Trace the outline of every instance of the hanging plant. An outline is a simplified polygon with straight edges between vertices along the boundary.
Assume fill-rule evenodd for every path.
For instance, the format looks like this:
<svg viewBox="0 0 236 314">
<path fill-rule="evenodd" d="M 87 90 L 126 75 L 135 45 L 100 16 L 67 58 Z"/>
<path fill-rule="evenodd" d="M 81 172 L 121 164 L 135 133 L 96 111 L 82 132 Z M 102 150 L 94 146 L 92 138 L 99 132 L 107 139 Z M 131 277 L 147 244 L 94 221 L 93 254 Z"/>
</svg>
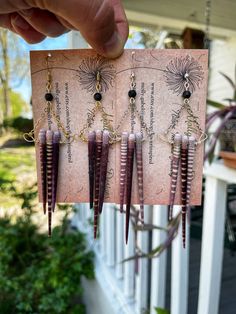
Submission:
<svg viewBox="0 0 236 314">
<path fill-rule="evenodd" d="M 217 109 L 213 112 L 207 115 L 206 124 L 206 131 L 209 136 L 209 145 L 206 151 L 205 156 L 205 160 L 208 159 L 210 163 L 213 160 L 214 152 L 218 139 L 222 139 L 222 144 L 220 149 L 230 151 L 236 151 L 236 133 L 234 127 L 236 127 L 236 123 L 233 123 L 232 119 L 236 117 L 236 67 L 235 70 L 235 83 L 231 78 L 225 74 L 221 72 L 220 73 L 229 83 L 233 89 L 233 97 L 231 98 L 223 99 L 229 103 L 225 104 L 208 99 L 207 104 Z M 217 119 L 220 119 L 220 122 L 217 128 L 213 134 L 210 134 L 209 130 L 212 125 Z"/>
</svg>

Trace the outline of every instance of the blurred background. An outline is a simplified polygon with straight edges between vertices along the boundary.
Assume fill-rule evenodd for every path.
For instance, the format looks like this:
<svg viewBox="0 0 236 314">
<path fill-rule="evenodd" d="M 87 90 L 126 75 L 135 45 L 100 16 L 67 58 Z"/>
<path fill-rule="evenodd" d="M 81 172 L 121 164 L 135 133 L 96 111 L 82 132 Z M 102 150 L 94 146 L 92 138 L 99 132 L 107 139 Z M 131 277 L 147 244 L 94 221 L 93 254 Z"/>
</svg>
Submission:
<svg viewBox="0 0 236 314">
<path fill-rule="evenodd" d="M 22 134 L 31 130 L 33 126 L 31 104 L 31 92 L 29 66 L 29 51 L 88 47 L 78 32 L 73 32 L 54 39 L 47 39 L 36 45 L 28 45 L 18 36 L 0 28 L 0 292 L 0 314 L 19 313 L 79 313 L 100 314 L 127 313 L 190 314 L 236 314 L 236 259 L 234 253 L 236 249 L 236 132 L 236 73 L 235 69 L 236 43 L 236 29 L 235 18 L 236 4 L 233 0 L 221 1 L 168 1 L 158 0 L 138 1 L 124 0 L 124 4 L 130 24 L 130 34 L 125 48 L 194 49 L 209 49 L 209 79 L 207 109 L 207 130 L 209 138 L 206 148 L 206 161 L 204 170 L 203 205 L 192 208 L 191 223 L 187 237 L 187 250 L 182 250 L 181 237 L 177 234 L 179 218 L 167 227 L 166 206 L 147 206 L 148 215 L 145 227 L 141 231 L 134 222 L 138 210 L 133 206 L 133 226 L 128 246 L 124 246 L 123 235 L 123 219 L 119 216 L 115 205 L 107 204 L 101 220 L 99 240 L 94 242 L 92 238 L 92 219 L 87 204 L 59 205 L 54 218 L 53 238 L 48 239 L 46 227 L 47 223 L 37 199 L 36 171 L 34 145 L 24 141 Z M 131 257 L 129 261 L 121 262 Z"/>
</svg>

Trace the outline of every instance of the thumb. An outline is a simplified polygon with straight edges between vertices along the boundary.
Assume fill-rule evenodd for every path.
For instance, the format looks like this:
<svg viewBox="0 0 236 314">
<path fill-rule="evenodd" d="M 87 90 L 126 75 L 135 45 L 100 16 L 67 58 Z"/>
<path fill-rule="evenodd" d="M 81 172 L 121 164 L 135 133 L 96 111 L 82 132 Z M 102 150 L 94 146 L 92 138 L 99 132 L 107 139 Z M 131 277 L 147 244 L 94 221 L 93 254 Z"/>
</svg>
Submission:
<svg viewBox="0 0 236 314">
<path fill-rule="evenodd" d="M 69 0 L 65 1 L 63 0 L 53 1 L 49 0 L 43 1 L 34 0 L 36 6 L 54 13 L 61 22 L 63 24 L 68 28 L 68 23 L 73 28 L 80 31 L 83 36 L 92 47 L 99 53 L 107 57 L 112 58 L 118 57 L 123 51 L 124 45 L 127 39 L 128 33 L 128 23 L 120 0 L 92 0 L 88 1 L 80 0 Z"/>
</svg>

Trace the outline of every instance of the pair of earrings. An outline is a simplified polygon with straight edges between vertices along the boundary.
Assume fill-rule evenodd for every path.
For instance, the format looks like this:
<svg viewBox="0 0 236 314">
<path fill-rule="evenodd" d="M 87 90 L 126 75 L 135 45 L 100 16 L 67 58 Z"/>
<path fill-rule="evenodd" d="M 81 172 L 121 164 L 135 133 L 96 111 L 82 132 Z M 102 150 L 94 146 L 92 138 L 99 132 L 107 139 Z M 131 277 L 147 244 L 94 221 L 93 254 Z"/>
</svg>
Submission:
<svg viewBox="0 0 236 314">
<path fill-rule="evenodd" d="M 134 156 L 136 157 L 138 188 L 141 216 L 142 223 L 144 218 L 143 176 L 142 135 L 140 132 L 135 133 L 133 128 L 134 124 L 134 114 L 137 110 L 135 102 L 136 92 L 135 76 L 132 71 L 130 78 L 131 79 L 130 88 L 128 93 L 129 101 L 129 107 L 128 109 L 131 113 L 131 132 L 123 132 L 120 137 L 118 134 L 118 130 L 127 116 L 127 114 L 123 117 L 115 130 L 111 127 L 110 120 L 106 119 L 109 115 L 104 113 L 103 107 L 101 103 L 102 98 L 100 81 L 101 77 L 98 72 L 96 76 L 96 91 L 94 95 L 95 107 L 101 111 L 104 130 L 89 131 L 88 136 L 88 155 L 89 177 L 89 190 L 90 208 L 94 208 L 94 239 L 97 235 L 98 218 L 101 213 L 105 194 L 107 169 L 108 163 L 109 149 L 109 145 L 121 141 L 120 164 L 120 211 L 123 212 L 124 203 L 126 206 L 126 244 L 128 240 L 130 214 L 132 190 Z M 88 125 L 82 129 L 83 133 L 90 125 Z"/>
</svg>

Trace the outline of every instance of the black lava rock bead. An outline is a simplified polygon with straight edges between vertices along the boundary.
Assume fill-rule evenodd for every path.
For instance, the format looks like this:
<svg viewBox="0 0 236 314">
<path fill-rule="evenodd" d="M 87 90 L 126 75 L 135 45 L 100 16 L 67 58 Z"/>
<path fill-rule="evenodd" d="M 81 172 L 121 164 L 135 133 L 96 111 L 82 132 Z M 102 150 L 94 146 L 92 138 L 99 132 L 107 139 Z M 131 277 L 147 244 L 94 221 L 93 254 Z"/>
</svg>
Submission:
<svg viewBox="0 0 236 314">
<path fill-rule="evenodd" d="M 187 99 L 191 97 L 191 92 L 187 90 L 185 90 L 182 95 L 184 99 L 185 98 L 186 99 L 187 97 Z"/>
<path fill-rule="evenodd" d="M 128 95 L 130 98 L 135 98 L 137 94 L 135 90 L 129 90 Z"/>
<path fill-rule="evenodd" d="M 46 93 L 45 96 L 46 101 L 52 101 L 53 99 L 53 95 L 50 93 Z"/>
<path fill-rule="evenodd" d="M 101 101 L 102 97 L 101 93 L 98 93 L 98 92 L 94 94 L 94 97 L 95 101 Z"/>
</svg>

